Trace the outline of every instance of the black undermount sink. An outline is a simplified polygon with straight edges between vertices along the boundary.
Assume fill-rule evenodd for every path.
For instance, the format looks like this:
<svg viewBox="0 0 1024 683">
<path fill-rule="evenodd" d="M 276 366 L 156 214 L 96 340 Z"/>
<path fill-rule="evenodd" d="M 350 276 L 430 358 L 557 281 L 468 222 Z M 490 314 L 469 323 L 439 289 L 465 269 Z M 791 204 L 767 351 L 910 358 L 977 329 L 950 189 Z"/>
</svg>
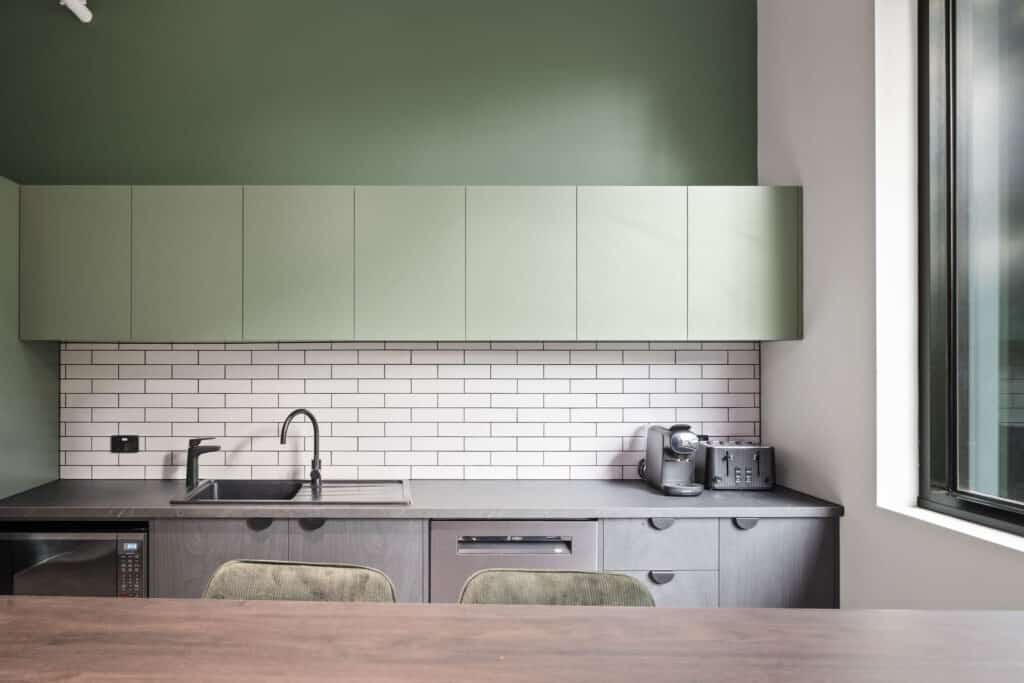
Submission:
<svg viewBox="0 0 1024 683">
<path fill-rule="evenodd" d="M 374 480 L 324 481 L 318 493 L 314 494 L 308 482 L 292 480 L 205 480 L 181 498 L 171 500 L 171 504 L 265 504 L 326 505 L 411 505 L 411 496 L 408 480 Z"/>
<path fill-rule="evenodd" d="M 225 502 L 246 503 L 279 502 L 292 500 L 303 486 L 303 482 L 287 480 L 205 480 L 182 499 L 173 500 L 172 503 L 212 503 Z"/>
</svg>

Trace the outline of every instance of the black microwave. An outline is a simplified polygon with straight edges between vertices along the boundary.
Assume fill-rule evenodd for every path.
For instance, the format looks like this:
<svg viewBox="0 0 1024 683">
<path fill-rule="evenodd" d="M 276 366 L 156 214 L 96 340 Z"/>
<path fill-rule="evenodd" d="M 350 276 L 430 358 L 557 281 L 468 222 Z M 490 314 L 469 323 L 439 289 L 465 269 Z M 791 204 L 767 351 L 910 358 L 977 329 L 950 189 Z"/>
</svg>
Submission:
<svg viewBox="0 0 1024 683">
<path fill-rule="evenodd" d="M 35 524 L 31 525 L 7 525 L 0 528 L 0 594 L 21 595 L 128 597 L 144 597 L 148 596 L 147 545 L 147 532 L 145 528 L 96 525 L 73 525 Z"/>
</svg>

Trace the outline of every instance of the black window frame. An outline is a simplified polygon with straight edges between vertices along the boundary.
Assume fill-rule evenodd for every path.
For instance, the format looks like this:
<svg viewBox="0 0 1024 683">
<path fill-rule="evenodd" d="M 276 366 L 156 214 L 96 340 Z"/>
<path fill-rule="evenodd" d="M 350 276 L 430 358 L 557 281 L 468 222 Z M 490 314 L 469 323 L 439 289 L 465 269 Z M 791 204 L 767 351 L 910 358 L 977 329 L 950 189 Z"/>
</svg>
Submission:
<svg viewBox="0 0 1024 683">
<path fill-rule="evenodd" d="M 918 26 L 919 146 L 919 443 L 920 462 L 919 507 L 1024 536 L 1024 505 L 958 490 L 956 378 L 956 253 L 955 92 L 956 0 L 919 0 Z"/>
</svg>

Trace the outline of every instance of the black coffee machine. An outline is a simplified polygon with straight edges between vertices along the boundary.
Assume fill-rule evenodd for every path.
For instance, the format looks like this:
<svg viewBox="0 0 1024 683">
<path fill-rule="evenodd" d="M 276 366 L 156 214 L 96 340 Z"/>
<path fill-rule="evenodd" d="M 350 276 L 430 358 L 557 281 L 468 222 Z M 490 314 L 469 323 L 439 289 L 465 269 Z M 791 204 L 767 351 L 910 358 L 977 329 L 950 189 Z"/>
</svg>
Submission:
<svg viewBox="0 0 1024 683">
<path fill-rule="evenodd" d="M 638 467 L 639 475 L 653 487 L 666 495 L 679 496 L 697 496 L 703 491 L 705 448 L 703 447 L 708 437 L 692 433 L 690 425 L 677 424 L 667 428 L 653 424 L 648 428 L 646 457 L 640 461 Z"/>
</svg>

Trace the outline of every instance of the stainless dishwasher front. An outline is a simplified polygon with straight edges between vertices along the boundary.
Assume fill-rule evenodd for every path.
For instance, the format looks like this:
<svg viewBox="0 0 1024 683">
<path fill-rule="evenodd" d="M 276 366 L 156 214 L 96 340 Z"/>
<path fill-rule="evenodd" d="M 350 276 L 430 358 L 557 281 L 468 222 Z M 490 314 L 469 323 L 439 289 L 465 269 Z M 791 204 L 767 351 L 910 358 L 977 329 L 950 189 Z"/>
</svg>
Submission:
<svg viewBox="0 0 1024 683">
<path fill-rule="evenodd" d="M 430 558 L 430 602 L 456 602 L 466 579 L 476 571 L 489 568 L 596 570 L 598 566 L 598 521 L 435 521 L 431 523 Z"/>
</svg>

